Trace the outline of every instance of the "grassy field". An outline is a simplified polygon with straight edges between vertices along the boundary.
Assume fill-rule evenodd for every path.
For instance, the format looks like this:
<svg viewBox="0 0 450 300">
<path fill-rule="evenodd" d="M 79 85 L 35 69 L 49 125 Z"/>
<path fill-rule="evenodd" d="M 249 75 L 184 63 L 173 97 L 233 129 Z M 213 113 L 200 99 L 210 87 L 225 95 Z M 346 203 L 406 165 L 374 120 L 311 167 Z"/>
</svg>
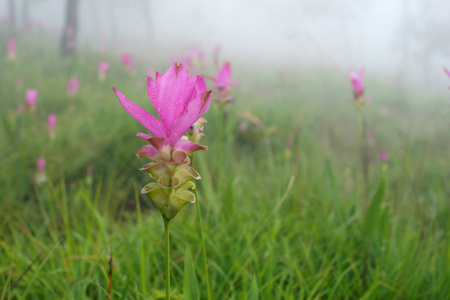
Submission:
<svg viewBox="0 0 450 300">
<path fill-rule="evenodd" d="M 212 299 L 450 299 L 450 183 L 449 94 L 442 96 L 394 87 L 367 74 L 366 89 L 373 102 L 362 111 L 368 129 L 374 133 L 374 141 L 368 142 L 366 150 L 369 169 L 369 202 L 365 197 L 360 155 L 360 139 L 357 110 L 352 105 L 351 87 L 347 75 L 331 69 L 306 67 L 298 72 L 287 71 L 282 77 L 272 67 L 247 68 L 233 64 L 233 76 L 240 84 L 232 91 L 235 102 L 227 107 L 226 120 L 214 102 L 206 115 L 205 136 L 200 143 L 209 147 L 207 152 L 196 153 L 194 163 L 202 178 L 197 184 L 205 235 Z M 122 69 L 117 53 L 101 54 L 93 50 L 82 50 L 76 58 L 60 60 L 53 38 L 45 42 L 38 35 L 23 35 L 17 39 L 17 59 L 13 62 L 6 61 L 6 38 L 2 34 L 0 50 L 0 98 L 1 104 L 0 159 L 0 294 L 6 299 L 107 299 L 109 282 L 112 276 L 112 299 L 165 299 L 164 223 L 148 196 L 140 194 L 141 188 L 153 179 L 138 169 L 148 161 L 134 156 L 145 141 L 134 135 L 146 130 L 123 110 L 111 88 L 115 86 L 132 100 L 154 113 L 145 88 L 146 63 L 140 63 L 134 75 Z M 172 294 L 174 299 L 206 299 L 206 285 L 196 205 L 188 204 L 173 221 L 171 235 Z M 17 112 L 17 106 L 24 105 L 25 88 L 38 88 L 39 94 L 36 110 Z M 35 184 L 36 162 L 39 156 L 45 156 L 47 183 Z M 243 112 L 250 112 L 264 122 L 264 129 L 249 122 L 247 131 L 239 130 Z M 77 97 L 69 98 L 66 93 L 67 82 L 74 74 L 80 80 L 80 89 Z M 97 80 L 97 64 L 101 59 L 112 63 L 105 82 Z M 49 138 L 46 122 L 49 113 L 57 114 L 56 139 Z M 377 155 L 383 148 L 390 154 L 387 163 L 381 163 Z M 170 65 L 170 59 L 152 67 L 163 73 Z M 90 164 L 93 170 L 92 179 L 85 173 Z M 380 113 L 380 106 L 388 106 L 388 114 Z M 214 76 L 213 66 L 202 71 Z M 17 77 L 23 78 L 23 85 L 16 86 Z"/>
</svg>

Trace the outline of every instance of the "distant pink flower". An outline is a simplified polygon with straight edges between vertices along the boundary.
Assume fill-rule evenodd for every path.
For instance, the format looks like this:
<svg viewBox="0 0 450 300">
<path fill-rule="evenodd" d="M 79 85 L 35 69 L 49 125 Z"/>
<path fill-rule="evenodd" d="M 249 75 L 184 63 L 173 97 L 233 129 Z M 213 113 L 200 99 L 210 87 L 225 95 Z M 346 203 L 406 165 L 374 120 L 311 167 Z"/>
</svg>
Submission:
<svg viewBox="0 0 450 300">
<path fill-rule="evenodd" d="M 27 108 L 31 111 L 33 111 L 34 110 L 38 99 L 37 100 L 38 93 L 39 93 L 37 89 L 27 89 L 25 93 L 25 99 Z"/>
<path fill-rule="evenodd" d="M 23 85 L 23 81 L 21 77 L 18 77 L 16 80 L 16 87 L 22 87 Z"/>
<path fill-rule="evenodd" d="M 364 87 L 362 82 L 364 74 L 364 70 L 362 67 L 359 74 L 356 74 L 353 72 L 350 73 L 351 85 L 352 85 L 355 98 L 357 98 L 362 95 L 364 91 Z"/>
<path fill-rule="evenodd" d="M 55 114 L 50 114 L 47 119 L 47 125 L 49 130 L 49 134 L 51 138 L 54 138 L 55 136 L 55 128 L 57 120 L 57 118 Z"/>
<path fill-rule="evenodd" d="M 375 144 L 375 136 L 374 131 L 370 130 L 368 130 L 367 133 L 366 137 L 367 139 L 367 143 L 372 146 Z"/>
<path fill-rule="evenodd" d="M 133 71 L 134 71 L 136 67 L 132 57 L 131 54 L 127 53 L 125 53 L 121 55 L 121 62 L 123 67 L 128 70 Z"/>
<path fill-rule="evenodd" d="M 199 60 L 204 60 L 205 56 L 204 52 L 200 51 L 197 51 L 197 56 Z"/>
<path fill-rule="evenodd" d="M 450 70 L 445 67 L 443 67 L 444 72 L 448 75 L 446 76 L 449 76 L 450 78 Z"/>
<path fill-rule="evenodd" d="M 73 36 L 74 32 L 74 30 L 72 26 L 69 26 L 65 28 L 65 32 L 66 36 L 70 37 Z"/>
<path fill-rule="evenodd" d="M 107 62 L 101 61 L 98 66 L 99 78 L 100 80 L 104 80 L 106 78 L 106 74 L 109 68 L 109 63 Z"/>
<path fill-rule="evenodd" d="M 113 87 L 124 110 L 139 122 L 154 135 L 153 137 L 143 133 L 137 135 L 147 140 L 151 144 L 141 148 L 137 155 L 139 157 L 153 157 L 159 153 L 162 153 L 166 160 L 170 160 L 170 155 L 163 151 L 167 146 L 171 149 L 178 149 L 185 153 L 188 153 L 199 150 L 206 150 L 206 147 L 197 144 L 186 140 L 179 140 L 183 135 L 209 108 L 211 99 L 210 95 L 212 91 L 207 91 L 206 83 L 203 75 L 199 75 L 191 77 L 181 64 L 174 63 L 162 76 L 158 71 L 155 78 L 147 77 L 147 89 L 150 100 L 155 108 L 160 120 L 159 120 L 142 108 L 129 100 L 119 91 Z"/>
<path fill-rule="evenodd" d="M 212 77 L 213 82 L 216 89 L 221 90 L 228 90 L 230 87 L 235 85 L 235 83 L 231 81 L 230 82 L 231 72 L 230 62 L 225 62 L 222 68 L 219 72 L 217 76 L 218 77 Z"/>
<path fill-rule="evenodd" d="M 156 73 L 156 72 L 152 67 L 148 67 L 146 71 L 147 76 L 154 77 Z"/>
<path fill-rule="evenodd" d="M 13 61 L 11 60 L 15 60 L 16 56 L 15 45 L 16 42 L 15 39 L 11 39 L 7 41 L 8 55 L 8 60 Z"/>
<path fill-rule="evenodd" d="M 388 158 L 388 154 L 386 150 L 385 151 L 384 149 L 379 152 L 379 157 L 382 163 L 383 161 L 383 163 L 387 162 Z"/>
<path fill-rule="evenodd" d="M 42 156 L 38 158 L 37 162 L 37 166 L 38 172 L 43 172 L 45 170 L 46 164 L 45 158 Z"/>
<path fill-rule="evenodd" d="M 67 90 L 67 95 L 70 97 L 75 97 L 77 94 L 80 86 L 78 80 L 76 76 L 72 76 L 74 77 L 71 77 L 68 83 Z"/>
</svg>

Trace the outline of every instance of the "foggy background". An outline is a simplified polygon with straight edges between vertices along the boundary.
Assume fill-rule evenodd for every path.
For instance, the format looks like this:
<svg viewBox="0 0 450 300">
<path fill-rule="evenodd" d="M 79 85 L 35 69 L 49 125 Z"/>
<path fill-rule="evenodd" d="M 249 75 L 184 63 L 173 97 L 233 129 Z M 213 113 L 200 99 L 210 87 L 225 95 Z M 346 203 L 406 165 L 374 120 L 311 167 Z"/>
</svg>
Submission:
<svg viewBox="0 0 450 300">
<path fill-rule="evenodd" d="M 229 60 L 235 65 L 246 65 L 260 69 L 282 69 L 298 70 L 313 65 L 319 65 L 346 76 L 349 71 L 364 67 L 368 76 L 376 76 L 393 84 L 411 84 L 440 93 L 447 92 L 450 80 L 443 72 L 442 66 L 450 67 L 450 1 L 440 0 L 401 0 L 357 1 L 345 0 L 257 1 L 230 0 L 226 1 L 134 0 L 80 0 L 78 42 L 99 48 L 105 46 L 116 51 L 127 51 L 141 56 L 151 61 L 171 60 L 187 51 L 190 46 L 196 46 L 210 58 L 215 45 L 221 44 L 221 59 Z M 64 31 L 66 0 L 28 0 L 28 18 L 34 22 L 42 23 L 47 30 L 59 35 Z M 17 27 L 20 27 L 23 3 L 27 0 L 14 0 L 16 5 Z M 0 6 L 0 17 L 8 16 L 8 0 L 2 0 Z"/>
</svg>

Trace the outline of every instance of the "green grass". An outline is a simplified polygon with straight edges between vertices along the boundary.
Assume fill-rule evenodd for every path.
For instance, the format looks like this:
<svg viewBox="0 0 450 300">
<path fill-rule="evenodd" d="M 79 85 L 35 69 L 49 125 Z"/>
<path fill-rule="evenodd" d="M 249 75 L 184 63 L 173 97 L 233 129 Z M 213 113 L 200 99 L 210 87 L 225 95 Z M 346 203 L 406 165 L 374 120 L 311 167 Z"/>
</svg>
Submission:
<svg viewBox="0 0 450 300">
<path fill-rule="evenodd" d="M 376 137 L 376 144 L 370 147 L 370 204 L 364 203 L 363 185 L 358 148 L 357 114 L 351 103 L 348 79 L 322 68 L 309 68 L 279 79 L 271 69 L 244 71 L 238 65 L 232 71 L 240 81 L 233 94 L 236 102 L 227 108 L 226 126 L 222 128 L 221 113 L 214 103 L 206 114 L 205 137 L 202 142 L 209 150 L 195 155 L 195 167 L 203 177 L 197 184 L 204 225 L 212 299 L 450 299 L 450 208 L 448 116 L 448 99 L 410 89 L 395 89 L 369 76 L 366 82 L 367 92 L 373 99 L 373 104 L 365 108 L 365 116 Z M 144 129 L 122 109 L 112 90 L 113 85 L 133 100 L 153 112 L 144 87 L 137 87 L 138 82 L 145 84 L 145 65 L 139 66 L 136 76 L 121 70 L 117 54 L 104 57 L 88 48 L 76 59 L 60 60 L 55 41 L 47 36 L 45 45 L 36 35 L 22 35 L 18 41 L 18 59 L 13 63 L 0 59 L 0 91 L 2 124 L 0 132 L 0 294 L 8 294 L 8 299 L 107 299 L 111 256 L 113 261 L 112 299 L 165 299 L 164 237 L 163 222 L 148 196 L 138 193 L 151 179 L 138 168 L 147 162 L 134 155 L 145 142 L 134 135 Z M 187 205 L 171 223 L 172 294 L 174 299 L 207 299 L 197 211 L 195 205 Z M 277 127 L 272 134 L 254 139 L 238 131 L 242 111 L 248 111 L 259 117 L 267 127 Z M 39 88 L 39 101 L 35 113 L 15 113 L 16 106 L 24 104 L 24 88 Z M 38 186 L 33 183 L 37 158 L 42 155 L 46 157 L 48 182 Z M 66 95 L 66 83 L 74 73 L 82 84 L 79 95 L 71 100 Z M 49 113 L 58 114 L 57 139 L 49 140 L 45 119 Z M 111 61 L 111 68 L 105 83 L 97 81 L 97 64 L 100 59 Z M 385 173 L 378 159 L 378 150 L 386 148 L 390 155 Z M 86 183 L 86 166 L 93 164 L 93 184 Z M 385 117 L 378 112 L 378 105 L 389 105 L 390 113 Z M 15 287 L 10 289 L 34 259 L 34 263 Z M 23 77 L 24 87 L 15 87 L 17 76 Z M 291 149 L 285 148 L 288 135 L 294 140 Z M 3 44 L 0 48 L 0 58 L 7 57 Z M 168 68 L 168 62 L 161 62 L 160 72 Z"/>
</svg>

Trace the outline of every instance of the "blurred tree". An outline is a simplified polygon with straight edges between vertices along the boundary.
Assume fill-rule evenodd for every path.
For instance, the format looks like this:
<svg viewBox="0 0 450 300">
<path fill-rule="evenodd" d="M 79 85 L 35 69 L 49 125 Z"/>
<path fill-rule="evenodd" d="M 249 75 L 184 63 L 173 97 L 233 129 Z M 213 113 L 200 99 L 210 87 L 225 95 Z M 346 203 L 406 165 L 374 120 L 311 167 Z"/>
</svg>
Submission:
<svg viewBox="0 0 450 300">
<path fill-rule="evenodd" d="M 66 0 L 66 18 L 65 25 L 62 32 L 61 43 L 60 48 L 62 57 L 70 56 L 74 53 L 76 37 L 78 29 L 78 16 L 79 0 Z"/>
<path fill-rule="evenodd" d="M 13 0 L 8 0 L 9 16 L 9 32 L 11 36 L 14 36 L 15 34 L 16 20 L 15 5 L 15 1 Z"/>
<path fill-rule="evenodd" d="M 29 0 L 23 0 L 22 13 L 22 22 L 23 26 L 28 26 L 29 24 Z"/>
</svg>

